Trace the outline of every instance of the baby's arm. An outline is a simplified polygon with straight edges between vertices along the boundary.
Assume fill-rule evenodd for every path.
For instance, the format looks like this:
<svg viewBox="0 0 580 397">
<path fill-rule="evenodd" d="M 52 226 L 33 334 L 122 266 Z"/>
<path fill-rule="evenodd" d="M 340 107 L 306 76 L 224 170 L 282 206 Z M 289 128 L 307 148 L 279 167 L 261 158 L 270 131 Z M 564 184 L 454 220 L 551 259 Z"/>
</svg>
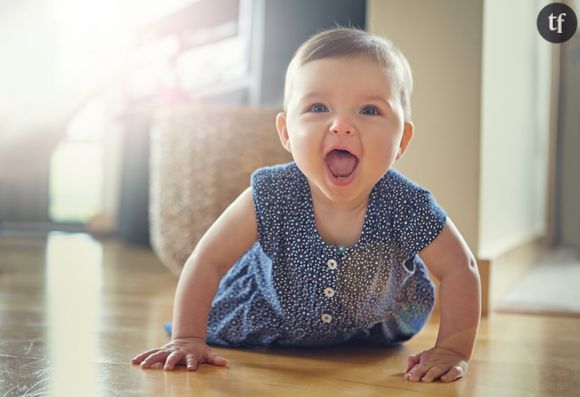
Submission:
<svg viewBox="0 0 580 397">
<path fill-rule="evenodd" d="M 203 236 L 186 262 L 178 282 L 174 303 L 172 338 L 169 343 L 160 348 L 147 351 L 132 359 L 134 364 L 140 364 L 142 368 L 148 368 L 157 363 L 164 363 L 164 369 L 171 370 L 178 364 L 185 363 L 188 370 L 195 370 L 199 363 L 205 362 L 217 365 L 227 365 L 226 361 L 211 350 L 206 344 L 207 326 L 210 307 L 222 277 L 231 268 L 238 258 L 250 248 L 258 238 L 256 219 L 251 188 L 248 188 L 228 207 Z"/>
<path fill-rule="evenodd" d="M 434 241 L 420 252 L 420 256 L 430 271 L 440 282 L 440 324 L 438 336 L 434 347 L 409 358 L 406 371 L 406 378 L 412 381 L 432 381 L 439 378 L 445 382 L 453 381 L 463 376 L 467 369 L 467 362 L 472 354 L 479 324 L 481 308 L 480 295 L 480 280 L 475 260 L 467 245 L 453 223 L 448 219 L 442 231 Z"/>
</svg>

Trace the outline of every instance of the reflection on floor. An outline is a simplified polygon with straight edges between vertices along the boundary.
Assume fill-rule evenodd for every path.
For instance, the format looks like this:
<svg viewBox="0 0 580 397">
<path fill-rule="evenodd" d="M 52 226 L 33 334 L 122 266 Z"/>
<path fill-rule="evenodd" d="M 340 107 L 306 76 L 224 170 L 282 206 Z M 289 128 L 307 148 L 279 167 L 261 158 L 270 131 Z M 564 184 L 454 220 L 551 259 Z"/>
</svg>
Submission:
<svg viewBox="0 0 580 397">
<path fill-rule="evenodd" d="M 144 349 L 164 343 L 167 339 L 162 328 L 163 321 L 170 320 L 175 277 L 162 266 L 150 250 L 125 246 L 113 240 L 98 241 L 84 234 L 51 233 L 47 238 L 0 235 L 0 396 L 181 396 L 188 395 L 217 396 L 325 396 L 331 394 L 337 396 L 445 396 L 454 395 L 477 396 L 533 396 L 574 395 L 580 388 L 580 318 L 493 314 L 482 323 L 475 354 L 467 378 L 452 384 L 411 384 L 403 380 L 404 361 L 409 354 L 428 347 L 434 342 L 437 330 L 437 317 L 415 338 L 399 348 L 386 348 L 347 346 L 301 349 L 216 349 L 230 360 L 230 368 L 215 368 L 202 365 L 197 373 L 187 373 L 182 370 L 171 373 L 155 370 L 144 371 L 128 363 L 131 357 Z"/>
</svg>

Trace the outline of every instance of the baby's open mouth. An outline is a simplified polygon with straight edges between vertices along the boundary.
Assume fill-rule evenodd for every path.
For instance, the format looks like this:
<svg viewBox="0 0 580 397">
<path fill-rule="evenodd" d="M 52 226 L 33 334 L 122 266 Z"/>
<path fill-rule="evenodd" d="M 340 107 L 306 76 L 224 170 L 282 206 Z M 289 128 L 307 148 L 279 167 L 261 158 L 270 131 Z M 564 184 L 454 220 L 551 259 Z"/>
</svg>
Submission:
<svg viewBox="0 0 580 397">
<path fill-rule="evenodd" d="M 359 161 L 357 157 L 348 151 L 346 150 L 334 149 L 327 154 L 325 160 L 328 167 L 333 176 L 339 179 L 343 179 L 349 177 L 353 173 L 357 166 Z"/>
</svg>

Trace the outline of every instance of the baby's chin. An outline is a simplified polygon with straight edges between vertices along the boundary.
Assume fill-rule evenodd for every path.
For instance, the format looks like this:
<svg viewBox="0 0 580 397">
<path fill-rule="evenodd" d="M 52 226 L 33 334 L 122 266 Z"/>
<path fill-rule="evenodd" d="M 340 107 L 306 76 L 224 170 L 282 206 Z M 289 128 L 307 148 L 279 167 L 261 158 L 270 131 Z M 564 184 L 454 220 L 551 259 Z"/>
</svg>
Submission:
<svg viewBox="0 0 580 397">
<path fill-rule="evenodd" d="M 374 186 L 363 186 L 360 184 L 355 182 L 348 186 L 336 186 L 328 182 L 325 177 L 324 179 L 315 181 L 309 180 L 309 183 L 313 199 L 319 199 L 335 204 L 347 204 L 352 203 L 357 204 L 359 201 L 367 199 Z"/>
</svg>

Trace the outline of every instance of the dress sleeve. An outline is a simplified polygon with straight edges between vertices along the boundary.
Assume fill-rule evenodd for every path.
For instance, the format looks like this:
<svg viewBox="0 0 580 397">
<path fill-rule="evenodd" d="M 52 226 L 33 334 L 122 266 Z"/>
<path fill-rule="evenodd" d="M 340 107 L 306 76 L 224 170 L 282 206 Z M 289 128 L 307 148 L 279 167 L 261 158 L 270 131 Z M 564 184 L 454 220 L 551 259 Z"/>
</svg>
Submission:
<svg viewBox="0 0 580 397">
<path fill-rule="evenodd" d="M 277 187 L 279 184 L 275 169 L 271 167 L 266 167 L 257 170 L 251 176 L 251 187 L 252 187 L 259 241 L 265 253 L 270 256 L 275 252 L 279 243 L 279 234 L 275 231 L 281 227 L 280 210 L 284 196 Z"/>
<path fill-rule="evenodd" d="M 447 215 L 430 192 L 399 173 L 392 172 L 389 182 L 390 186 L 389 190 L 391 199 L 390 205 L 393 222 L 393 236 L 397 241 L 397 245 L 407 259 L 413 257 L 430 244 L 441 232 L 447 220 Z"/>
</svg>

